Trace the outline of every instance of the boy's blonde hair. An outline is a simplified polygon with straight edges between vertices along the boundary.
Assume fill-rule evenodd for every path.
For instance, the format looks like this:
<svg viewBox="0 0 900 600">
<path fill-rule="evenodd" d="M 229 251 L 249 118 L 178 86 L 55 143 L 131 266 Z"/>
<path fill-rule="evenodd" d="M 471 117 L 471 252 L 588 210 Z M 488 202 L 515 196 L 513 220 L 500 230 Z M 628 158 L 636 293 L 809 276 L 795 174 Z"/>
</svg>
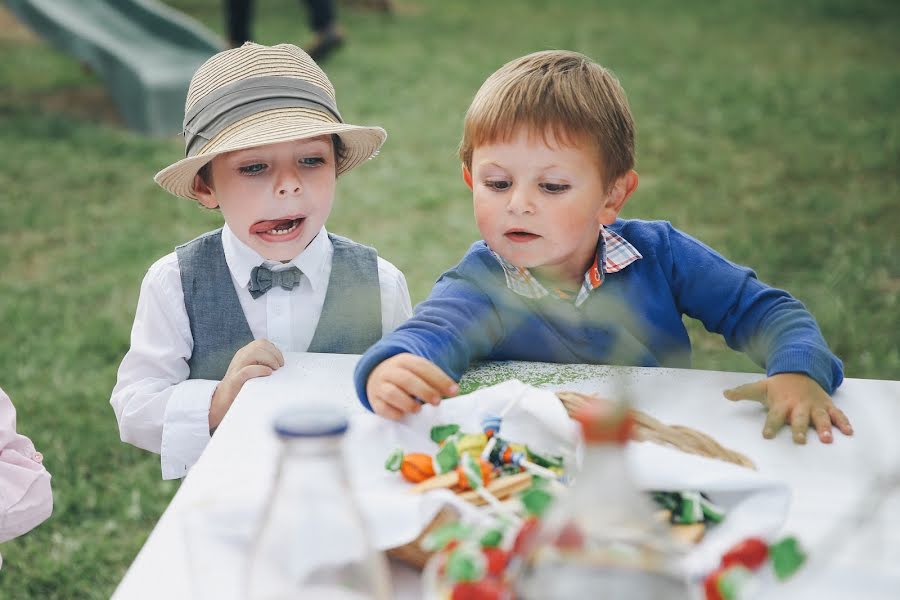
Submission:
<svg viewBox="0 0 900 600">
<path fill-rule="evenodd" d="M 551 50 L 533 53 L 508 62 L 489 77 L 476 94 L 465 116 L 463 137 L 459 149 L 460 159 L 470 171 L 473 151 L 477 146 L 511 139 L 516 130 L 523 126 L 546 137 L 549 132 L 563 144 L 590 143 L 596 149 L 607 187 L 634 167 L 634 124 L 624 90 L 611 72 L 578 52 Z"/>
</svg>

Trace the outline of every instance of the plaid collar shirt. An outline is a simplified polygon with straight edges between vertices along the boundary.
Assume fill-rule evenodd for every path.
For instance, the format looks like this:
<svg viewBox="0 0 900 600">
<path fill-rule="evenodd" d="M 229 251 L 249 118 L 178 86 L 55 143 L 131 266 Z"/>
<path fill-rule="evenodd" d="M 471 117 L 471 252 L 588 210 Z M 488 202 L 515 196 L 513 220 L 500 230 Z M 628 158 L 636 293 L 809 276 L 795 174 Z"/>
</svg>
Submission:
<svg viewBox="0 0 900 600">
<path fill-rule="evenodd" d="M 606 273 L 613 273 L 621 270 L 642 257 L 636 248 L 618 234 L 601 227 L 596 256 L 590 268 L 585 272 L 584 279 L 573 304 L 578 307 L 588 298 L 591 293 L 603 284 Z M 565 300 L 571 300 L 572 294 L 559 288 L 548 289 L 543 285 L 524 267 L 516 267 L 491 250 L 493 255 L 503 269 L 505 275 L 507 287 L 515 293 L 525 297 L 535 299 L 550 295 Z M 602 264 L 603 268 L 598 267 Z"/>
</svg>

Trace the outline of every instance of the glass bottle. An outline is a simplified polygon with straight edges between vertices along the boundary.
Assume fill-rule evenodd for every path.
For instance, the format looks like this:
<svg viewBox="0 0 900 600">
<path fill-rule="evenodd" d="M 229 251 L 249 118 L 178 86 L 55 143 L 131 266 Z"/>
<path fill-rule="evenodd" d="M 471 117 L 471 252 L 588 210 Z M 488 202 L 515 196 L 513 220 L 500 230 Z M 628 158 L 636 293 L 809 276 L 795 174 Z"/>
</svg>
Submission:
<svg viewBox="0 0 900 600">
<path fill-rule="evenodd" d="M 541 520 L 531 542 L 527 545 L 516 581 L 516 598 L 520 600 L 536 599 L 545 600 L 580 598 L 647 600 L 693 598 L 687 583 L 678 573 L 676 563 L 680 553 L 665 527 L 655 517 L 651 501 L 633 485 L 628 474 L 623 449 L 633 426 L 633 416 L 624 404 L 599 401 L 581 410 L 575 417 L 581 424 L 585 445 L 584 462 L 573 487 L 554 501 Z"/>
<path fill-rule="evenodd" d="M 253 544 L 245 583 L 247 592 L 244 597 L 254 600 L 325 598 L 337 600 L 388 600 L 392 596 L 386 559 L 382 553 L 375 551 L 369 540 L 360 511 L 351 492 L 341 452 L 343 438 L 349 424 L 341 413 L 324 410 L 296 410 L 282 415 L 275 420 L 274 429 L 281 442 L 281 451 L 273 487 Z"/>
</svg>

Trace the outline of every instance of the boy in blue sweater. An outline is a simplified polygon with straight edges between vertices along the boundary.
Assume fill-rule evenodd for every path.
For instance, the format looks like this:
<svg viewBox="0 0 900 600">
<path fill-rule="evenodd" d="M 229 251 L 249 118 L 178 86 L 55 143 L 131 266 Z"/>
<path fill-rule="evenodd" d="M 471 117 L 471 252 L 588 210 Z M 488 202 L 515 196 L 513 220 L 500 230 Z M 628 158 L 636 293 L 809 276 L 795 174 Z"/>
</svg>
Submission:
<svg viewBox="0 0 900 600">
<path fill-rule="evenodd" d="M 444 273 L 410 320 L 370 348 L 358 363 L 354 380 L 362 403 L 384 417 L 396 418 L 419 409 L 420 401 L 436 404 L 459 390 L 455 384 L 474 360 L 510 360 L 690 367 L 690 340 L 681 317 L 694 317 L 766 368 L 768 378 L 724 392 L 727 399 L 756 399 L 768 407 L 763 435 L 770 439 L 788 422 L 795 442 L 804 443 L 811 422 L 822 442 L 832 441 L 832 424 L 850 436 L 851 424 L 829 397 L 843 380 L 842 363 L 830 351 L 810 313 L 788 293 L 762 284 L 750 269 L 734 264 L 668 223 L 617 219 L 620 210 L 639 184 L 634 165 L 634 125 L 623 89 L 611 73 L 579 53 L 546 50 L 511 61 L 488 78 L 476 95 L 466 115 L 460 151 L 464 179 L 473 192 L 476 223 L 484 239 L 474 244 L 456 267 Z"/>
</svg>

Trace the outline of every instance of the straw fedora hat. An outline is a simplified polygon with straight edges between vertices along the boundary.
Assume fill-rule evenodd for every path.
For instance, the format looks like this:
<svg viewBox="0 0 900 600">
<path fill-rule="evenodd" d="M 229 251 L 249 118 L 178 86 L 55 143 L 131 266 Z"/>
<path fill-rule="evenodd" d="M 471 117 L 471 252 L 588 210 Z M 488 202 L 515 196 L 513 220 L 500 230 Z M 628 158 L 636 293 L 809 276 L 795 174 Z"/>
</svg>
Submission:
<svg viewBox="0 0 900 600">
<path fill-rule="evenodd" d="M 383 128 L 357 126 L 344 123 L 337 108 L 334 88 L 325 74 L 306 52 L 293 45 L 281 44 L 270 47 L 248 42 L 243 46 L 218 53 L 201 65 L 191 79 L 186 101 L 184 122 L 185 158 L 158 172 L 153 179 L 162 187 L 176 196 L 194 199 L 193 182 L 198 170 L 219 154 L 269 144 L 333 134 L 338 134 L 345 148 L 345 156 L 339 160 L 336 171 L 340 175 L 376 155 L 387 136 Z"/>
</svg>

